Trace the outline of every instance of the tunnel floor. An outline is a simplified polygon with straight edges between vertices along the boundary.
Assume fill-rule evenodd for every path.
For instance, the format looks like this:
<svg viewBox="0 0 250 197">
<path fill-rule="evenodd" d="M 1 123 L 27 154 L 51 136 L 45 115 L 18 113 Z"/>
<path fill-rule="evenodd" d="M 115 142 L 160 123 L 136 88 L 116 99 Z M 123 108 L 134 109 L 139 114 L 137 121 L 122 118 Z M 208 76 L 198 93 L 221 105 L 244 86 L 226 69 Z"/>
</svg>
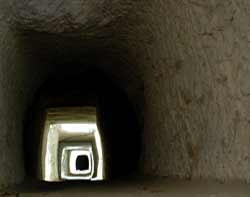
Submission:
<svg viewBox="0 0 250 197">
<path fill-rule="evenodd" d="M 43 196 L 52 197 L 63 197 L 70 196 L 74 197 L 87 196 L 122 196 L 122 197 L 126 196 L 130 197 L 139 196 L 147 197 L 146 196 L 162 197 L 169 196 L 173 197 L 184 196 L 197 196 L 212 197 L 249 196 L 250 192 L 250 186 L 246 184 L 238 182 L 233 182 L 225 184 L 213 181 L 207 182 L 203 181 L 183 181 L 164 178 L 150 178 L 140 178 L 128 180 L 109 182 L 91 183 L 75 182 L 75 184 L 69 183 L 63 183 L 51 185 L 46 184 L 36 185 L 36 187 L 30 187 L 30 185 L 26 183 L 28 185 L 19 185 L 18 187 L 14 188 L 16 192 L 11 192 L 11 189 L 2 196 L 6 196 L 31 197 L 45 197 Z"/>
</svg>

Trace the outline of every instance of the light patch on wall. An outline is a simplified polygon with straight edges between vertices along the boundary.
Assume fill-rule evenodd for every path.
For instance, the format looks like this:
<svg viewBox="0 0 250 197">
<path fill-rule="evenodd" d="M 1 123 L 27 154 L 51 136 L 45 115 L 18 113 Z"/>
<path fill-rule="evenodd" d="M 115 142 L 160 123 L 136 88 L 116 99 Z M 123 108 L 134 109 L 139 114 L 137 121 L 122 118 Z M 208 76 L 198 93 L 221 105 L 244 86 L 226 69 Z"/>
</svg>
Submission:
<svg viewBox="0 0 250 197">
<path fill-rule="evenodd" d="M 72 123 L 71 124 L 67 123 L 69 124 L 57 124 L 57 126 L 61 127 L 61 130 L 63 130 L 67 132 L 77 132 L 90 133 L 94 132 L 97 128 L 96 129 L 96 124 L 78 124 L 80 123 L 76 124 Z"/>
</svg>

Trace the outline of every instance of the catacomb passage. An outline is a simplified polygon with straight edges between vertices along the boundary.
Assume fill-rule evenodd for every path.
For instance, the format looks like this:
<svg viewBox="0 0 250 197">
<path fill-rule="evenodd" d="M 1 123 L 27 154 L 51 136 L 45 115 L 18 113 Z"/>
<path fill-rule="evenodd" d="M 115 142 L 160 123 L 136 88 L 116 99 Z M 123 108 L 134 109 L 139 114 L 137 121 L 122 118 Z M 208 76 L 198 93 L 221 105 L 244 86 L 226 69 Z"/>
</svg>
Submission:
<svg viewBox="0 0 250 197">
<path fill-rule="evenodd" d="M 37 92 L 33 104 L 29 110 L 29 117 L 26 121 L 26 127 L 23 133 L 27 174 L 34 177 L 39 174 L 38 178 L 45 181 L 82 180 L 97 180 L 110 179 L 129 175 L 138 171 L 141 148 L 141 130 L 133 106 L 124 90 L 118 87 L 101 71 L 94 69 L 78 74 L 61 76 L 54 76 L 43 84 L 41 88 Z M 79 163 L 86 163 L 85 157 L 75 158 L 81 151 L 89 157 L 88 161 L 90 165 L 89 171 L 77 173 L 75 166 Z"/>
<path fill-rule="evenodd" d="M 87 70 L 96 69 L 106 74 L 115 86 L 123 91 L 132 107 L 141 135 L 139 166 L 136 172 L 145 176 L 166 177 L 191 180 L 213 180 L 250 182 L 250 151 L 249 112 L 250 76 L 249 16 L 250 4 L 248 0 L 216 0 L 210 1 L 188 0 L 136 0 L 85 0 L 60 0 L 56 1 L 46 0 L 0 0 L 0 127 L 0 183 L 3 187 L 23 182 L 28 175 L 26 168 L 25 137 L 29 123 L 27 119 L 34 108 L 33 102 L 39 100 L 36 95 L 47 82 L 61 76 L 63 83 L 69 80 L 68 76 L 83 75 Z M 52 82 L 47 87 L 57 85 Z M 112 106 L 113 102 L 103 106 Z M 113 110 L 119 110 L 119 106 Z"/>
</svg>

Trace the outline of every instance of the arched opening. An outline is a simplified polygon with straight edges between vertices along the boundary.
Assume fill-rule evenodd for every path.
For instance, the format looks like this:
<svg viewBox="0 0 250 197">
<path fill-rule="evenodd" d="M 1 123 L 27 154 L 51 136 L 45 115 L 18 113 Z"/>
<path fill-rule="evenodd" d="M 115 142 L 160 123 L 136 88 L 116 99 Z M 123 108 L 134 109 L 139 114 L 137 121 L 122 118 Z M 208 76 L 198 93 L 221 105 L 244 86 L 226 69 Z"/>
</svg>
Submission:
<svg viewBox="0 0 250 197">
<path fill-rule="evenodd" d="M 55 114 L 55 108 L 58 115 L 58 108 L 60 112 L 66 113 L 69 108 L 75 109 L 67 115 L 71 123 L 78 119 L 79 114 L 79 109 L 83 107 L 96 107 L 97 125 L 100 133 L 105 159 L 103 164 L 104 178 L 111 179 L 118 179 L 139 173 L 139 164 L 141 149 L 141 130 L 133 106 L 124 90 L 117 86 L 113 80 L 106 74 L 98 69 L 90 69 L 79 74 L 78 72 L 69 75 L 65 74 L 60 76 L 53 76 L 46 80 L 46 81 L 37 92 L 35 97 L 33 106 L 29 110 L 30 115 L 25 128 L 23 137 L 24 141 L 26 171 L 30 178 L 37 178 L 37 174 L 42 171 L 42 168 L 49 169 L 45 166 L 53 164 L 57 167 L 51 168 L 52 174 L 57 173 L 56 178 L 49 176 L 40 176 L 40 180 L 55 181 L 71 180 L 75 176 L 63 178 L 58 171 L 63 171 L 67 162 L 74 161 L 74 164 L 69 164 L 69 169 L 74 169 L 71 171 L 77 173 L 77 170 L 87 170 L 91 165 L 90 160 L 87 155 L 82 152 L 78 148 L 78 152 L 72 153 L 74 159 L 69 159 L 63 163 L 58 162 L 59 157 L 50 157 L 49 162 L 42 163 L 44 159 L 39 153 L 43 148 L 41 144 L 48 142 L 43 142 L 43 134 L 45 127 L 45 123 L 49 118 L 44 114 L 50 109 L 54 110 L 51 114 Z M 64 141 L 60 142 L 66 143 L 65 139 L 67 134 L 68 143 L 73 147 L 72 143 L 77 143 L 77 147 L 85 143 L 75 134 L 62 132 L 58 134 L 64 137 Z M 51 142 L 56 141 L 54 129 L 51 136 Z M 58 144 L 54 144 L 50 147 L 56 146 L 58 151 L 60 146 L 59 140 Z M 55 155 L 60 154 L 55 151 Z M 81 180 L 76 178 L 72 180 Z M 78 176 L 81 178 L 82 173 Z M 48 136 L 45 140 L 49 140 Z"/>
<path fill-rule="evenodd" d="M 38 105 L 32 103 L 39 100 L 39 95 L 34 97 L 35 93 L 42 92 L 43 87 L 49 84 L 48 87 L 55 83 L 55 79 L 63 82 L 77 75 L 84 74 L 86 70 L 91 69 L 102 70 L 110 81 L 124 93 L 132 107 L 136 112 L 136 117 L 139 121 L 141 131 L 143 127 L 143 72 L 142 66 L 135 61 L 136 54 L 130 47 L 127 34 L 122 21 L 127 21 L 127 18 L 120 17 L 111 23 L 97 29 L 81 29 L 63 32 L 52 32 L 34 29 L 29 27 L 25 27 L 21 23 L 13 21 L 0 24 L 4 31 L 0 31 L 3 38 L 1 42 L 3 47 L 0 50 L 2 61 L 1 60 L 0 84 L 3 85 L 0 105 L 3 117 L 0 121 L 3 126 L 1 130 L 3 135 L 2 142 L 4 148 L 2 160 L 0 162 L 3 167 L 0 180 L 6 186 L 21 183 L 24 179 L 29 180 L 35 177 L 36 169 L 37 164 L 34 164 L 30 157 L 37 149 L 29 147 L 38 145 L 39 133 L 32 129 L 33 119 L 42 125 L 42 117 L 36 116 L 35 111 L 39 111 Z M 128 164 L 122 171 L 113 167 L 113 177 L 119 177 L 128 175 L 134 171 L 137 173 L 144 170 L 141 166 L 139 170 L 128 170 L 130 165 L 127 161 Z M 115 128 L 115 125 L 109 123 L 110 118 L 105 116 L 105 128 Z M 112 163 L 116 167 L 119 163 L 118 155 Z M 115 106 L 117 101 L 115 101 L 111 104 Z M 118 138 L 115 133 L 112 138 Z M 60 99 L 56 102 L 62 103 Z M 111 110 L 115 113 L 115 108 Z M 33 141 L 30 136 L 34 136 Z M 65 83 L 66 88 L 69 84 Z M 126 125 L 123 121 L 122 126 Z"/>
</svg>

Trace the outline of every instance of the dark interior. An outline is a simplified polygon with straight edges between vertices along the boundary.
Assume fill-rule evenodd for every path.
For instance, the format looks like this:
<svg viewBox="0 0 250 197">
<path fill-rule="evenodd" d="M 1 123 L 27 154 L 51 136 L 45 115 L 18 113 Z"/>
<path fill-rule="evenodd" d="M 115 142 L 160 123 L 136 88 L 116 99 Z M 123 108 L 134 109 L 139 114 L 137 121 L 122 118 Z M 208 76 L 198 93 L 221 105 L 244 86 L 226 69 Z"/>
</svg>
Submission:
<svg viewBox="0 0 250 197">
<path fill-rule="evenodd" d="M 76 170 L 85 171 L 83 170 L 88 170 L 89 168 L 89 161 L 87 156 L 85 155 L 81 155 L 77 157 L 76 162 Z"/>
</svg>

